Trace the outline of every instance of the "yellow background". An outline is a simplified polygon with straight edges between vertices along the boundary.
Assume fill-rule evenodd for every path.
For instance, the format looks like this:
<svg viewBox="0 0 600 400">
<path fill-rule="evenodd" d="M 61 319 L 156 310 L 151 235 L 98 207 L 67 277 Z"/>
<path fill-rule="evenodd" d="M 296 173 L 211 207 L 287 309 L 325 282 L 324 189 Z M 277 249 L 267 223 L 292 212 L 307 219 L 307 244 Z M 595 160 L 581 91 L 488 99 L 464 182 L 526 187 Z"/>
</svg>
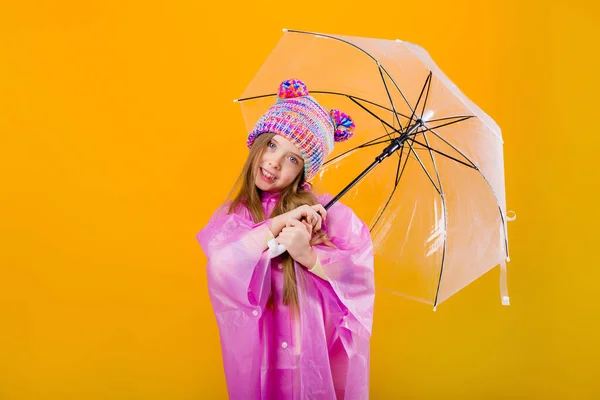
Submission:
<svg viewBox="0 0 600 400">
<path fill-rule="evenodd" d="M 226 398 L 217 328 L 206 291 L 205 258 L 194 236 L 225 195 L 246 155 L 244 127 L 239 105 L 233 104 L 282 34 L 281 28 L 405 40 L 424 46 L 446 74 L 502 127 L 504 136 L 508 208 L 519 216 L 509 227 L 512 262 L 508 265 L 511 307 L 500 306 L 497 268 L 440 306 L 435 314 L 429 306 L 384 294 L 377 295 L 372 352 L 372 399 L 600 398 L 598 283 L 600 279 L 598 255 L 598 63 L 599 13 L 594 1 L 480 2 L 469 1 L 385 2 L 180 1 L 150 2 L 55 1 L 25 2 L 4 0 L 0 10 L 0 399 L 177 399 Z"/>
</svg>

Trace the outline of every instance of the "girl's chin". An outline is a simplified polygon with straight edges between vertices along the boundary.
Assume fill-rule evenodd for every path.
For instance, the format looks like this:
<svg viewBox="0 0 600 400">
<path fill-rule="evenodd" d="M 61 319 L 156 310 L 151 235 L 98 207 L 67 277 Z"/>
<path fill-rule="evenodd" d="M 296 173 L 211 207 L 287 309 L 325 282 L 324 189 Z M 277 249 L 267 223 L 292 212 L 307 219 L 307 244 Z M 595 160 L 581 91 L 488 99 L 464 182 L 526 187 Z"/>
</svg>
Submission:
<svg viewBox="0 0 600 400">
<path fill-rule="evenodd" d="M 269 192 L 275 192 L 280 190 L 275 186 L 276 185 L 266 183 L 259 178 L 255 183 L 255 185 L 259 190 Z"/>
</svg>

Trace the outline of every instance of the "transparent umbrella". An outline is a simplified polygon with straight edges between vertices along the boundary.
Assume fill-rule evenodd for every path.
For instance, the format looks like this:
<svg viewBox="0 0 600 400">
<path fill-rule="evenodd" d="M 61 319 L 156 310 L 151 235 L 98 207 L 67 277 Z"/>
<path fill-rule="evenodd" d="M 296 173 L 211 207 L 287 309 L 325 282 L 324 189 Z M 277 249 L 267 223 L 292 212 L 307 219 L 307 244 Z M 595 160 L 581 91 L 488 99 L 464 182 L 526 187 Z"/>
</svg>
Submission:
<svg viewBox="0 0 600 400">
<path fill-rule="evenodd" d="M 497 265 L 501 265 L 501 287 L 502 303 L 508 306 L 509 300 L 506 291 L 506 263 L 509 259 L 507 235 L 502 136 L 499 126 L 459 90 L 437 66 L 426 51 L 408 42 L 284 30 L 283 36 L 239 100 L 248 130 L 252 128 L 260 116 L 273 104 L 279 83 L 287 79 L 301 79 L 323 107 L 341 109 L 352 117 L 357 126 L 354 138 L 338 144 L 312 183 L 316 192 L 338 194 L 328 206 L 342 198 L 370 228 L 375 250 L 377 288 L 436 306 Z"/>
</svg>

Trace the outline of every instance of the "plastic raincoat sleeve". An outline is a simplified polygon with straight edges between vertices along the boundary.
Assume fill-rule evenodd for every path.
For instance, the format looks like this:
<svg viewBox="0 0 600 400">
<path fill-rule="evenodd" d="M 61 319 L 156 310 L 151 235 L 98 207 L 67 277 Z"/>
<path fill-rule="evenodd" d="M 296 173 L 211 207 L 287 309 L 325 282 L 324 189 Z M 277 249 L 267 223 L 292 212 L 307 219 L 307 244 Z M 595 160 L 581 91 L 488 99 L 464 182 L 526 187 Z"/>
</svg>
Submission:
<svg viewBox="0 0 600 400">
<path fill-rule="evenodd" d="M 236 213 L 227 214 L 228 204 L 224 204 L 214 213 L 209 222 L 196 236 L 208 260 L 207 267 L 207 273 L 211 295 L 216 312 L 253 308 L 257 306 L 264 309 L 270 290 L 270 286 L 266 285 L 268 262 L 259 262 L 266 256 L 267 242 L 272 235 L 269 228 L 270 224 L 270 219 L 257 224 L 253 223 L 248 212 L 244 210 Z"/>
<path fill-rule="evenodd" d="M 372 326 L 374 299 L 374 273 L 373 246 L 368 226 L 356 216 L 350 208 L 341 203 L 336 203 L 329 209 L 325 226 L 326 233 L 336 248 L 330 247 L 324 244 L 315 245 L 313 248 L 317 254 L 320 272 L 329 283 L 339 299 L 370 336 Z M 332 197 L 328 196 L 321 199 L 323 205 Z"/>
</svg>

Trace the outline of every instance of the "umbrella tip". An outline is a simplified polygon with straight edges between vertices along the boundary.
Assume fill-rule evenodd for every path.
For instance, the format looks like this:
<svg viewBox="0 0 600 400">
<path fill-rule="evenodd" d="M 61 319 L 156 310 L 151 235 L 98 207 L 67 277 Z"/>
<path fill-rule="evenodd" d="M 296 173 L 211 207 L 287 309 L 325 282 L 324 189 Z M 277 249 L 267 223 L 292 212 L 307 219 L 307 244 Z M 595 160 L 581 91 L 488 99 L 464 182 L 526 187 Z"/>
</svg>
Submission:
<svg viewBox="0 0 600 400">
<path fill-rule="evenodd" d="M 398 43 L 402 43 L 403 41 L 399 39 L 394 40 Z"/>
<path fill-rule="evenodd" d="M 426 111 L 423 116 L 422 119 L 424 122 L 428 122 L 433 117 L 434 113 L 434 111 L 430 109 Z"/>
<path fill-rule="evenodd" d="M 238 99 L 234 99 L 233 102 L 233 103 L 237 103 L 238 101 Z"/>
<path fill-rule="evenodd" d="M 288 32 L 288 29 L 287 28 L 283 28 L 282 31 L 284 32 Z"/>
<path fill-rule="evenodd" d="M 436 312 L 437 306 L 434 306 L 433 308 L 433 312 Z"/>
</svg>

